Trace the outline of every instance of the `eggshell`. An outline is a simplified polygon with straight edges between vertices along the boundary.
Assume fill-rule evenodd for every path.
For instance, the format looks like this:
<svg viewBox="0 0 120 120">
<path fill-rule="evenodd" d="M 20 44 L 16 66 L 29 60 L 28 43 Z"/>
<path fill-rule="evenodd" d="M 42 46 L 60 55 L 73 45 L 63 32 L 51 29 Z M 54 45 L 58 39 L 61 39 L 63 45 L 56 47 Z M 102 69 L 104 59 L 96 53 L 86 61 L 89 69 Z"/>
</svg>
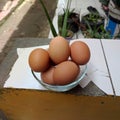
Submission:
<svg viewBox="0 0 120 120">
<path fill-rule="evenodd" d="M 84 65 L 85 64 L 89 61 L 90 57 L 90 50 L 88 46 L 85 42 L 80 41 L 76 41 L 72 43 L 70 47 L 71 49 L 71 57 L 74 62 L 80 65 Z"/>
<path fill-rule="evenodd" d="M 48 84 L 54 85 L 53 75 L 55 67 L 54 69 L 54 67 L 50 67 L 49 69 L 44 72 L 41 73 L 41 77 L 43 81 L 44 82 Z"/>
<path fill-rule="evenodd" d="M 29 65 L 33 71 L 38 72 L 42 72 L 48 69 L 49 65 L 50 59 L 48 52 L 44 49 L 40 48 L 38 48 L 34 50 L 30 53 L 28 63 L 29 61 Z"/>
<path fill-rule="evenodd" d="M 65 61 L 61 63 L 57 65 L 56 65 L 53 76 L 54 82 L 56 85 L 65 85 L 70 83 L 74 81 L 79 73 L 80 71 L 80 67 L 79 69 L 78 64 L 77 66 L 74 62 L 70 61 Z"/>
<path fill-rule="evenodd" d="M 70 47 L 68 41 L 64 38 L 60 36 L 56 36 L 58 37 L 53 38 L 50 43 L 49 46 L 49 51 L 48 49 L 50 57 L 52 61 L 56 64 L 60 63 L 67 60 L 70 55 Z"/>
</svg>

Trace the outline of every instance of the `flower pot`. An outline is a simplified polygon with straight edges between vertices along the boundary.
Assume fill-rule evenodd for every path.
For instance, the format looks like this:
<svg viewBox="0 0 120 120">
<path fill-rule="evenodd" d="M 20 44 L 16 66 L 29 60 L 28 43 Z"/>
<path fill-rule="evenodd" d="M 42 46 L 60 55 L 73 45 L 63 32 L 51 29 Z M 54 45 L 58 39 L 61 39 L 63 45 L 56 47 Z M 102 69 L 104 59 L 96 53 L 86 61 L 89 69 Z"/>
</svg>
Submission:
<svg viewBox="0 0 120 120">
<path fill-rule="evenodd" d="M 79 18 L 79 14 L 74 12 L 71 12 L 68 17 L 67 22 L 67 29 L 73 32 L 74 33 L 78 32 L 79 28 L 80 20 Z M 63 25 L 64 15 L 66 14 L 61 14 L 63 15 L 59 15 L 58 18 L 58 23 L 59 33 L 61 30 Z"/>
</svg>

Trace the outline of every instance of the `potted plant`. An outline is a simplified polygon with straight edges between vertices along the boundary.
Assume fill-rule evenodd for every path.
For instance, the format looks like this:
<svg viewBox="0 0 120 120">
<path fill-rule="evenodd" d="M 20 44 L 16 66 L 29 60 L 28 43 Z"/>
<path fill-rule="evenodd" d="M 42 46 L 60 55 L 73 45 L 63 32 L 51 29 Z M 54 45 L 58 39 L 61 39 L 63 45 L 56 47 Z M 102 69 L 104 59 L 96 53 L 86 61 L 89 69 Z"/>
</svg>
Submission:
<svg viewBox="0 0 120 120">
<path fill-rule="evenodd" d="M 81 21 L 86 27 L 87 29 L 88 27 L 88 23 L 90 25 L 93 30 L 95 26 L 97 28 L 98 28 L 102 25 L 104 25 L 104 19 L 105 21 L 104 17 L 100 16 L 99 14 L 89 13 L 87 14 L 86 15 L 82 17 L 82 21 Z"/>
<path fill-rule="evenodd" d="M 78 27 L 78 23 L 75 23 L 77 17 L 78 20 L 78 15 L 77 13 L 73 13 L 74 9 L 70 11 L 71 1 L 73 0 L 68 0 L 66 8 L 64 10 L 64 14 L 60 15 L 59 14 L 58 21 L 58 29 L 59 33 L 57 33 L 50 17 L 43 1 L 41 0 L 39 0 L 43 8 L 43 10 L 44 10 L 50 26 L 51 30 L 52 33 L 54 37 L 58 35 L 60 35 L 66 38 L 71 38 L 73 36 L 74 32 L 78 31 L 78 28 L 76 29 L 73 24 L 77 24 L 77 28 Z"/>
<path fill-rule="evenodd" d="M 42 6 L 48 20 L 52 33 L 54 37 L 58 35 L 53 24 L 51 19 L 49 15 L 45 5 L 43 1 L 41 0 L 39 0 L 39 1 Z"/>
<path fill-rule="evenodd" d="M 104 29 L 105 17 L 100 14 L 96 9 L 97 8 L 95 8 L 91 6 L 90 6 L 87 8 L 88 10 L 90 12 L 85 15 L 83 15 L 81 22 L 84 26 L 86 28 L 83 30 L 81 29 L 84 36 L 88 38 L 110 38 L 110 36 L 109 32 L 108 32 Z"/>
<path fill-rule="evenodd" d="M 68 34 L 71 33 L 72 34 L 73 32 L 73 34 L 77 32 L 78 32 L 80 24 L 79 14 L 74 11 L 76 9 L 72 9 L 70 12 L 70 10 L 68 11 L 67 24 L 67 28 L 66 28 L 68 32 Z M 58 15 L 58 26 L 59 32 L 61 35 L 61 32 L 62 28 L 65 15 L 66 11 L 65 9 L 63 10 L 64 12 L 65 13 Z"/>
<path fill-rule="evenodd" d="M 107 39 L 105 38 L 110 39 L 111 37 L 109 32 L 105 30 L 103 25 L 100 25 L 97 29 L 96 27 L 92 28 L 91 27 L 88 23 L 88 28 L 84 31 L 82 31 L 85 38 L 94 38 L 105 39 L 103 38 Z M 100 31 L 100 32 L 99 33 L 99 31 Z"/>
</svg>

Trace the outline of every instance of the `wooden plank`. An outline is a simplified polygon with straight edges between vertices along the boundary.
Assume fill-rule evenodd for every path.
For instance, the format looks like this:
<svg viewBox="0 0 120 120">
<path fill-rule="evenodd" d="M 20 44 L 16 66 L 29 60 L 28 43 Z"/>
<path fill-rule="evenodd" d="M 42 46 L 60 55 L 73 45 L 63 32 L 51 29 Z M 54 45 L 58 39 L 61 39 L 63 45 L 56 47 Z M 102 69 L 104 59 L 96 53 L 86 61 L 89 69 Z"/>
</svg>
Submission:
<svg viewBox="0 0 120 120">
<path fill-rule="evenodd" d="M 15 89 L 0 89 L 0 109 L 2 110 L 9 120 L 50 120 L 48 119 L 55 120 L 104 120 L 119 120 L 120 118 L 120 113 L 119 115 L 120 107 L 120 97 L 106 96 L 93 97 L 91 96 L 81 96 L 68 94 L 62 93 L 58 93 L 46 91 L 31 90 Z"/>
</svg>

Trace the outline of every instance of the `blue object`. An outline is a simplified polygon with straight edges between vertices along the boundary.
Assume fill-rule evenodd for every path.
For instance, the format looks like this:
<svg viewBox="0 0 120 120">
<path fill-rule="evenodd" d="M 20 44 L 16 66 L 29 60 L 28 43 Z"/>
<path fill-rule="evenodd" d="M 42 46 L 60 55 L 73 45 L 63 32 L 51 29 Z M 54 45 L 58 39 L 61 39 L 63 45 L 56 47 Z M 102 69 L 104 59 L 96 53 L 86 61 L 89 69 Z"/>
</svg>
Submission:
<svg viewBox="0 0 120 120">
<path fill-rule="evenodd" d="M 106 30 L 110 32 L 111 36 L 112 39 L 114 35 L 116 29 L 117 23 L 116 23 L 113 21 L 109 19 L 108 22 L 107 27 L 106 25 Z"/>
</svg>

